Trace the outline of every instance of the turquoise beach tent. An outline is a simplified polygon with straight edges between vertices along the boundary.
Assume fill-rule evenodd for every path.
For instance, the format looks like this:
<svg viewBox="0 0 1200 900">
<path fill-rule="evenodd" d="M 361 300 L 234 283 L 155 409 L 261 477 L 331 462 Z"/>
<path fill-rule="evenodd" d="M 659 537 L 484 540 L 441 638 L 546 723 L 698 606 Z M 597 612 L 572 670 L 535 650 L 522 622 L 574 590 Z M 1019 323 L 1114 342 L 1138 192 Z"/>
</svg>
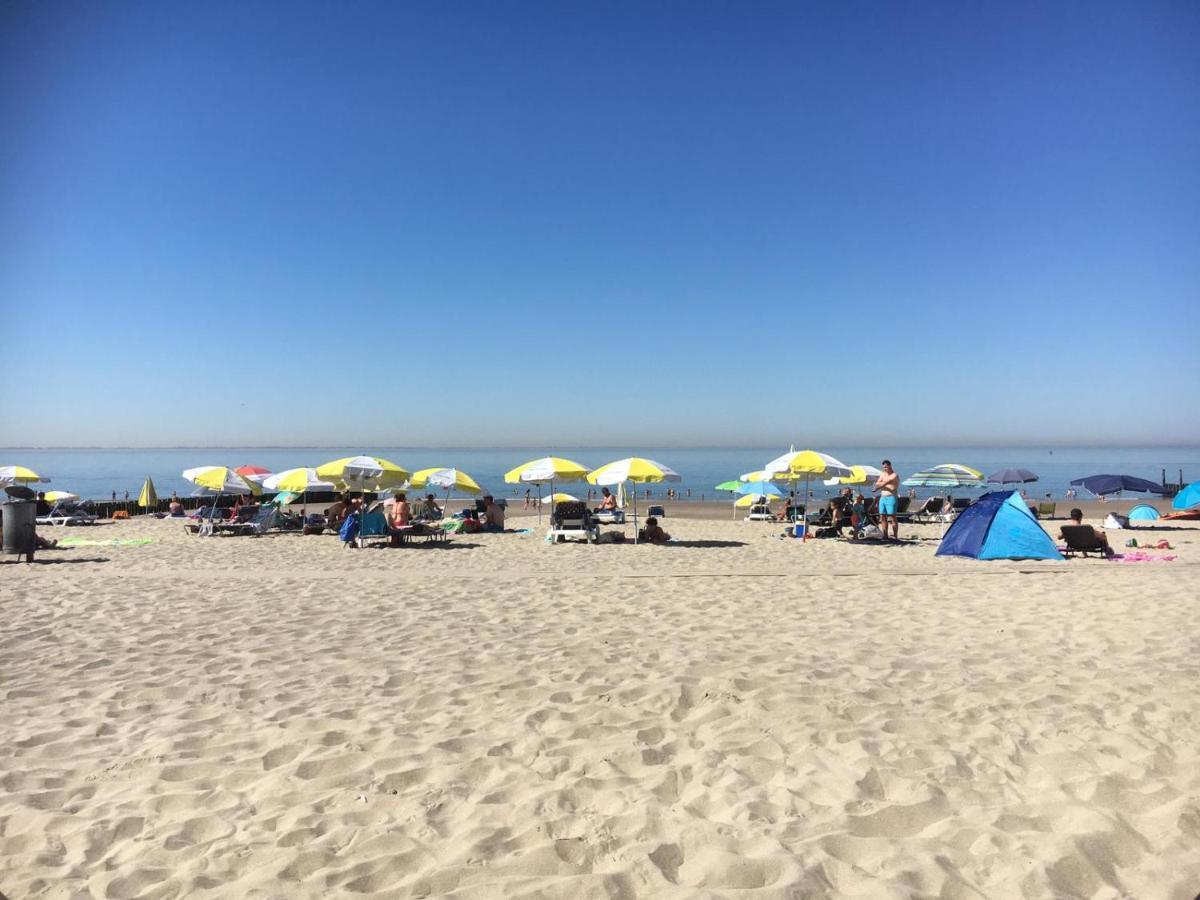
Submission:
<svg viewBox="0 0 1200 900">
<path fill-rule="evenodd" d="M 947 531 L 936 552 L 937 556 L 959 556 L 983 560 L 996 559 L 1038 559 L 1063 560 L 1054 543 L 1034 517 L 1017 491 L 987 492 L 973 504 L 961 512 Z"/>
<path fill-rule="evenodd" d="M 1154 507 L 1148 504 L 1139 504 L 1132 508 L 1129 513 L 1128 517 L 1130 521 L 1153 521 L 1158 520 L 1160 516 L 1158 510 Z"/>
</svg>

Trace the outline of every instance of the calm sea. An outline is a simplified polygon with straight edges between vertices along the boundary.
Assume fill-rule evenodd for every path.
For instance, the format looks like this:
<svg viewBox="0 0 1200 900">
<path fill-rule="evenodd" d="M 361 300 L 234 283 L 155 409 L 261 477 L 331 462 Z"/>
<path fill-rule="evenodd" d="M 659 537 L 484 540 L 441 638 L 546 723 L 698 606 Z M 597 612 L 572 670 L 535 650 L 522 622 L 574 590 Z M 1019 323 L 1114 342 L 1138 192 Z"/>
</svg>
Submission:
<svg viewBox="0 0 1200 900">
<path fill-rule="evenodd" d="M 714 485 L 760 467 L 787 448 L 693 449 L 608 447 L 604 448 L 555 448 L 552 452 L 524 449 L 380 448 L 184 449 L 0 450 L 0 465 L 17 464 L 28 466 L 53 481 L 48 489 L 66 489 L 92 499 L 110 499 L 112 494 L 136 496 L 146 476 L 152 477 L 159 495 L 189 495 L 194 488 L 179 475 L 186 468 L 202 465 L 259 465 L 274 471 L 315 464 L 363 452 L 384 457 L 412 470 L 434 466 L 457 466 L 500 497 L 517 494 L 516 486 L 503 484 L 503 473 L 527 460 L 551 452 L 593 467 L 630 455 L 649 456 L 675 469 L 684 478 L 679 490 L 695 499 L 728 499 L 729 495 L 714 493 Z M 848 464 L 878 464 L 885 455 L 892 459 L 901 476 L 941 463 L 963 463 L 989 474 L 1003 468 L 1027 468 L 1040 476 L 1039 482 L 1025 486 L 1030 495 L 1062 497 L 1071 479 L 1098 473 L 1128 474 L 1159 481 L 1165 468 L 1168 481 L 1176 482 L 1182 469 L 1184 482 L 1200 479 L 1200 447 L 1086 448 L 960 448 L 946 447 L 885 449 L 881 448 L 817 447 Z"/>
</svg>

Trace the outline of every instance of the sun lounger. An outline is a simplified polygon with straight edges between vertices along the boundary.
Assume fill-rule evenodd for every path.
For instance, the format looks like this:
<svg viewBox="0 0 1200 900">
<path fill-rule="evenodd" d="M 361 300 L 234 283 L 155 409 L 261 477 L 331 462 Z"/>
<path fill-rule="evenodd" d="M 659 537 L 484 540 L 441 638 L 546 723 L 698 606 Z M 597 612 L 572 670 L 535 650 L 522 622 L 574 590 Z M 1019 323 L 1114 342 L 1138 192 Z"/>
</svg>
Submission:
<svg viewBox="0 0 1200 900">
<path fill-rule="evenodd" d="M 586 504 L 581 501 L 564 501 L 557 504 L 551 518 L 551 526 L 547 536 L 555 542 L 564 542 L 568 537 L 585 540 L 591 543 L 596 543 L 599 537 L 599 528 Z"/>
<path fill-rule="evenodd" d="M 912 503 L 912 498 L 907 496 L 897 498 L 895 513 L 895 517 L 898 522 L 908 523 L 912 521 L 912 515 L 909 511 Z"/>
<path fill-rule="evenodd" d="M 599 510 L 593 511 L 592 516 L 593 520 L 600 525 L 613 525 L 626 523 L 626 515 L 623 509 L 618 508 L 611 510 Z"/>
<path fill-rule="evenodd" d="M 237 520 L 229 522 L 217 522 L 213 529 L 214 533 L 238 536 L 260 536 L 274 527 L 278 510 L 274 505 L 263 505 L 244 515 L 240 511 Z"/>
<path fill-rule="evenodd" d="M 1076 554 L 1080 554 L 1086 557 L 1090 554 L 1094 553 L 1101 557 L 1111 556 L 1112 552 L 1106 543 L 1100 539 L 1093 527 L 1088 525 L 1071 525 L 1061 527 L 1062 535 L 1065 546 L 1060 550 L 1068 559 Z"/>
<path fill-rule="evenodd" d="M 776 521 L 776 516 L 771 512 L 768 503 L 759 503 L 751 506 L 747 515 L 744 521 Z"/>
<path fill-rule="evenodd" d="M 938 497 L 931 497 L 926 500 L 924 504 L 910 514 L 911 521 L 915 523 L 931 523 L 939 520 L 944 508 L 944 498 Z"/>
<path fill-rule="evenodd" d="M 391 531 L 391 547 L 402 546 L 409 543 L 421 542 L 428 543 L 448 542 L 449 536 L 447 532 L 439 526 L 418 522 L 414 522 L 406 526 L 393 527 Z"/>
</svg>

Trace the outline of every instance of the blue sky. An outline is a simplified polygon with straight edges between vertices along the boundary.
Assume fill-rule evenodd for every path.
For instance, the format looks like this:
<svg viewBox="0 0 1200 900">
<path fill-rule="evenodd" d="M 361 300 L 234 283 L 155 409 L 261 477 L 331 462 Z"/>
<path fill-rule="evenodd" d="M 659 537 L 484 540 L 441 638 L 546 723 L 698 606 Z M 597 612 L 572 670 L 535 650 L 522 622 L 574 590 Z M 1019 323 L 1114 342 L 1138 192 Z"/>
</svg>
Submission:
<svg viewBox="0 0 1200 900">
<path fill-rule="evenodd" d="M 7 3 L 0 12 L 0 286 L 8 405 L 0 445 L 430 445 L 655 444 L 1200 443 L 1200 55 L 1200 7 L 1193 3 L 601 4 Z"/>
</svg>

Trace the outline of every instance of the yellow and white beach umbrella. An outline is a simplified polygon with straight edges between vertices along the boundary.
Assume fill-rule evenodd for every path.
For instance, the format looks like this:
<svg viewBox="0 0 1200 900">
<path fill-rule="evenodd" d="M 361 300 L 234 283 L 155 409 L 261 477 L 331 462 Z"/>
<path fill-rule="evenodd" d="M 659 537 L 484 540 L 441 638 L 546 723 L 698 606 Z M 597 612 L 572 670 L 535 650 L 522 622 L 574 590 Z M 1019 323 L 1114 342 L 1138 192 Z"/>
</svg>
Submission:
<svg viewBox="0 0 1200 900">
<path fill-rule="evenodd" d="M 770 495 L 747 494 L 738 498 L 733 505 L 737 508 L 744 508 L 763 503 L 769 504 L 781 498 Z"/>
<path fill-rule="evenodd" d="M 841 476 L 824 479 L 823 484 L 827 486 L 847 485 L 860 485 L 877 478 L 882 474 L 881 470 L 869 465 L 851 465 L 851 476 Z"/>
<path fill-rule="evenodd" d="M 29 468 L 18 465 L 0 466 L 0 487 L 13 484 L 41 483 L 48 483 L 50 479 L 41 476 Z"/>
<path fill-rule="evenodd" d="M 431 486 L 448 491 L 462 491 L 473 495 L 482 493 L 482 489 L 470 475 L 455 468 L 434 467 L 420 470 L 412 474 L 410 481 L 410 486 L 415 489 L 422 489 Z"/>
<path fill-rule="evenodd" d="M 772 475 L 764 470 L 755 470 L 755 471 L 744 473 L 739 477 L 739 481 L 746 482 L 754 482 L 769 481 L 773 480 Z"/>
<path fill-rule="evenodd" d="M 264 488 L 271 491 L 286 492 L 300 495 L 302 500 L 302 511 L 306 516 L 306 494 L 311 491 L 331 491 L 336 489 L 336 485 L 332 482 L 321 479 L 314 468 L 308 467 L 300 467 L 283 471 L 266 477 L 262 483 Z"/>
<path fill-rule="evenodd" d="M 821 478 L 848 477 L 853 474 L 851 468 L 828 454 L 810 450 L 796 451 L 792 450 L 765 464 L 764 469 L 774 478 L 788 478 L 798 476 L 802 478 L 823 477 Z"/>
<path fill-rule="evenodd" d="M 46 492 L 44 496 L 45 500 L 51 503 L 63 501 L 78 500 L 80 495 L 68 491 L 60 490 Z"/>
<path fill-rule="evenodd" d="M 361 491 L 378 491 L 401 486 L 408 480 L 409 472 L 397 464 L 382 458 L 362 455 L 337 459 L 318 466 L 316 472 L 321 478 L 343 484 L 349 489 Z"/>
<path fill-rule="evenodd" d="M 260 493 L 261 489 L 258 485 L 248 481 L 238 474 L 231 467 L 217 466 L 201 466 L 184 470 L 181 474 L 183 478 L 202 488 L 215 494 L 208 523 L 202 526 L 199 535 L 213 535 L 213 522 L 216 517 L 216 508 L 220 497 L 225 494 L 243 495 Z"/>
<path fill-rule="evenodd" d="M 619 485 L 627 481 L 637 483 L 656 483 L 681 481 L 679 474 L 663 464 L 646 458 L 630 457 L 601 466 L 586 476 L 589 483 L 599 485 Z M 633 521 L 635 533 L 634 542 L 637 543 L 637 491 L 633 492 Z"/>
<path fill-rule="evenodd" d="M 555 482 L 571 482 L 585 480 L 589 470 L 583 465 L 568 459 L 548 456 L 529 461 L 507 472 L 504 476 L 505 483 L 549 484 L 553 494 Z M 538 519 L 540 524 L 541 519 L 540 486 L 539 489 Z"/>
<path fill-rule="evenodd" d="M 584 480 L 590 471 L 585 466 L 568 459 L 548 456 L 527 462 L 507 472 L 504 477 L 505 483 L 548 483 L 556 481 L 566 482 Z"/>
<path fill-rule="evenodd" d="M 653 460 L 637 457 L 631 457 L 612 462 L 597 468 L 587 475 L 587 482 L 596 485 L 613 485 L 627 481 L 643 483 L 679 482 L 681 478 L 678 473 L 666 466 Z"/>
<path fill-rule="evenodd" d="M 232 468 L 223 466 L 201 466 L 184 470 L 181 474 L 184 479 L 219 495 L 224 494 L 244 495 L 259 493 L 259 487 L 236 473 Z"/>
<path fill-rule="evenodd" d="M 264 479 L 262 484 L 265 489 L 271 491 L 303 494 L 309 491 L 331 491 L 336 489 L 336 485 L 331 481 L 322 479 L 317 473 L 316 469 L 309 467 L 299 467 L 273 474 Z"/>
<path fill-rule="evenodd" d="M 810 487 L 812 479 L 851 477 L 853 473 L 850 467 L 828 454 L 812 450 L 790 451 L 764 465 L 764 470 L 775 478 L 787 480 L 803 479 L 805 483 L 805 513 L 806 517 L 811 497 Z M 806 527 L 804 538 L 808 540 L 808 531 Z"/>
<path fill-rule="evenodd" d="M 579 498 L 570 494 L 562 492 L 556 492 L 544 498 L 541 498 L 542 502 L 548 502 L 552 507 L 556 504 L 562 502 L 577 502 Z"/>
</svg>

